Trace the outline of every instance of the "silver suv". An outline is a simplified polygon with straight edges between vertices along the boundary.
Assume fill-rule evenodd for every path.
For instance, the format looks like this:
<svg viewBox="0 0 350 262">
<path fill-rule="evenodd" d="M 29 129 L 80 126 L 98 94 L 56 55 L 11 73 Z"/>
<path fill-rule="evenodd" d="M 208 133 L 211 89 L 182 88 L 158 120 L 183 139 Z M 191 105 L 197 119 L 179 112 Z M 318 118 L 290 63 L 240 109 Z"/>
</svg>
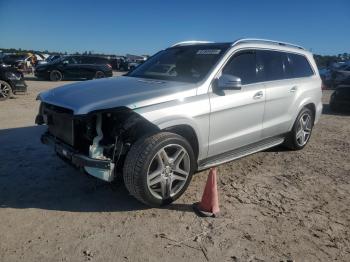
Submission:
<svg viewBox="0 0 350 262">
<path fill-rule="evenodd" d="M 272 147 L 282 144 L 293 150 L 302 149 L 309 141 L 314 124 L 318 121 L 322 110 L 321 95 L 321 81 L 312 54 L 301 47 L 287 43 L 258 39 L 241 39 L 231 43 L 217 43 L 194 41 L 178 43 L 167 49 L 159 52 L 126 76 L 70 84 L 41 93 L 38 97 L 41 102 L 40 110 L 36 120 L 36 124 L 46 124 L 48 128 L 46 133 L 42 135 L 42 143 L 52 144 L 58 155 L 91 175 L 109 182 L 123 177 L 128 192 L 147 205 L 157 206 L 169 203 L 177 199 L 186 190 L 193 173 Z"/>
</svg>

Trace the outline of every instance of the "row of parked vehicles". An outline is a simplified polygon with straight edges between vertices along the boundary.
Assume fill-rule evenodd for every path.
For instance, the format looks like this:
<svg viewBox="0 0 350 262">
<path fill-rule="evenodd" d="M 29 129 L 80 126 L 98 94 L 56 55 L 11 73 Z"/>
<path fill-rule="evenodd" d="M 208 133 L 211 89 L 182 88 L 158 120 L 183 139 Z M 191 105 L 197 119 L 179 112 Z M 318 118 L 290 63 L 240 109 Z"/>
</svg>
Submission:
<svg viewBox="0 0 350 262">
<path fill-rule="evenodd" d="M 4 54 L 0 53 L 0 64 L 3 66 L 9 66 L 17 68 L 24 72 L 26 72 L 33 67 L 34 68 L 37 66 L 46 64 L 54 62 L 54 61 L 63 57 L 71 57 L 66 55 L 65 56 L 57 54 L 55 55 L 35 54 L 31 53 L 21 54 Z M 133 56 L 132 55 L 133 59 L 123 56 L 109 56 L 87 55 L 74 55 L 78 63 L 81 62 L 85 64 L 108 64 L 113 70 L 126 71 L 132 70 L 147 59 L 143 56 Z"/>
<path fill-rule="evenodd" d="M 350 60 L 345 62 L 340 62 L 331 64 L 328 68 L 319 69 L 321 78 L 323 82 L 324 87 L 336 90 L 332 93 L 329 104 L 332 111 L 345 111 L 343 110 L 350 111 Z"/>
<path fill-rule="evenodd" d="M 28 53 L 19 55 L 13 54 L 0 55 L 0 100 L 4 100 L 19 92 L 27 92 L 27 87 L 25 83 L 23 73 L 32 72 L 39 79 L 54 81 L 69 80 L 86 80 L 99 78 L 110 77 L 113 75 L 113 68 L 122 71 L 129 71 L 134 70 L 137 66 L 145 61 L 145 58 L 135 59 L 131 62 L 124 57 L 105 57 L 89 55 L 51 55 L 46 57 L 35 54 Z"/>
<path fill-rule="evenodd" d="M 64 79 L 91 79 L 109 77 L 113 75 L 112 69 L 115 69 L 123 71 L 130 71 L 136 68 L 140 64 L 145 60 L 140 60 L 132 62 L 128 62 L 123 58 L 119 58 L 113 59 L 102 57 L 97 56 L 77 55 L 70 55 L 68 56 L 62 56 L 55 59 L 47 63 L 38 64 L 35 68 L 34 75 L 40 79 L 55 81 L 60 81 Z"/>
<path fill-rule="evenodd" d="M 350 61 L 346 61 L 348 62 L 340 62 L 331 64 L 329 67 L 320 69 L 319 72 L 324 84 L 328 87 L 335 89 L 337 86 L 342 85 L 350 85 Z"/>
</svg>

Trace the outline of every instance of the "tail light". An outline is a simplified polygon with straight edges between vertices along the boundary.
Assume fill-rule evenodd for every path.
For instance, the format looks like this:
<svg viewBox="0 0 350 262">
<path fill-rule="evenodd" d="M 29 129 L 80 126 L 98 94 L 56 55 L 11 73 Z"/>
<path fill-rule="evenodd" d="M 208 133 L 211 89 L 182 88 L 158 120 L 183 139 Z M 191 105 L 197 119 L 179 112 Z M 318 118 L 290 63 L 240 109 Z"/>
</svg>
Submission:
<svg viewBox="0 0 350 262">
<path fill-rule="evenodd" d="M 109 64 L 106 65 L 111 69 L 112 69 L 112 66 Z"/>
</svg>

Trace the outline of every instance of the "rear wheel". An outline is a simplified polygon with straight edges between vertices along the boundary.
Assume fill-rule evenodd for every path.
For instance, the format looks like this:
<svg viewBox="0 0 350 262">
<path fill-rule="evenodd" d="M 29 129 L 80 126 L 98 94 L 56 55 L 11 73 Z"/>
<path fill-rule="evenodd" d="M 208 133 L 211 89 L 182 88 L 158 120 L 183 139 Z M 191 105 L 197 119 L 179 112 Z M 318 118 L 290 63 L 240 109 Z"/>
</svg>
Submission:
<svg viewBox="0 0 350 262">
<path fill-rule="evenodd" d="M 96 71 L 94 79 L 95 77 L 95 79 L 104 78 L 105 76 L 105 74 L 101 71 Z"/>
<path fill-rule="evenodd" d="M 311 110 L 307 108 L 303 108 L 296 119 L 292 129 L 288 136 L 287 136 L 285 144 L 288 148 L 295 150 L 299 150 L 305 147 L 309 140 L 310 139 L 314 121 L 314 116 Z"/>
<path fill-rule="evenodd" d="M 63 77 L 62 73 L 60 71 L 56 70 L 52 70 L 50 74 L 50 80 L 53 81 L 61 81 Z"/>
<path fill-rule="evenodd" d="M 195 167 L 195 160 L 193 151 L 187 140 L 180 136 L 172 133 L 164 132 L 142 138 L 135 143 L 131 148 L 126 158 L 123 171 L 124 180 L 126 187 L 131 194 L 140 201 L 151 206 L 159 206 L 173 202 L 183 194 L 191 180 Z"/>
<path fill-rule="evenodd" d="M 0 101 L 5 100 L 12 96 L 12 89 L 9 83 L 8 83 L 4 81 L 0 80 Z"/>
<path fill-rule="evenodd" d="M 331 96 L 331 98 L 329 104 L 330 109 L 334 112 L 335 112 L 339 111 L 339 107 L 338 106 L 334 100 L 335 100 L 335 95 L 334 92 Z"/>
</svg>

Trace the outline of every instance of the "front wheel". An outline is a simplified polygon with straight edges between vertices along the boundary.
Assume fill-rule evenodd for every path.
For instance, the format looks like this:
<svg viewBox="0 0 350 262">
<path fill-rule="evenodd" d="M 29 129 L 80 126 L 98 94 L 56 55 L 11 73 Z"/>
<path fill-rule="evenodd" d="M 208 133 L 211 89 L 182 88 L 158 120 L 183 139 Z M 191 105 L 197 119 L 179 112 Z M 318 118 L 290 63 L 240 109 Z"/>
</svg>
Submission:
<svg viewBox="0 0 350 262">
<path fill-rule="evenodd" d="M 188 186 L 195 170 L 195 159 L 193 151 L 187 140 L 180 136 L 169 132 L 162 132 L 138 140 L 131 148 L 126 158 L 123 171 L 124 181 L 127 189 L 135 198 L 149 206 L 160 206 L 171 203 L 181 196 Z"/>
<path fill-rule="evenodd" d="M 293 150 L 299 150 L 305 147 L 309 140 L 310 139 L 313 126 L 314 122 L 314 115 L 311 110 L 307 108 L 303 108 L 296 118 L 295 122 L 291 131 L 286 138 L 286 140 L 285 145 L 289 148 Z"/>
</svg>

